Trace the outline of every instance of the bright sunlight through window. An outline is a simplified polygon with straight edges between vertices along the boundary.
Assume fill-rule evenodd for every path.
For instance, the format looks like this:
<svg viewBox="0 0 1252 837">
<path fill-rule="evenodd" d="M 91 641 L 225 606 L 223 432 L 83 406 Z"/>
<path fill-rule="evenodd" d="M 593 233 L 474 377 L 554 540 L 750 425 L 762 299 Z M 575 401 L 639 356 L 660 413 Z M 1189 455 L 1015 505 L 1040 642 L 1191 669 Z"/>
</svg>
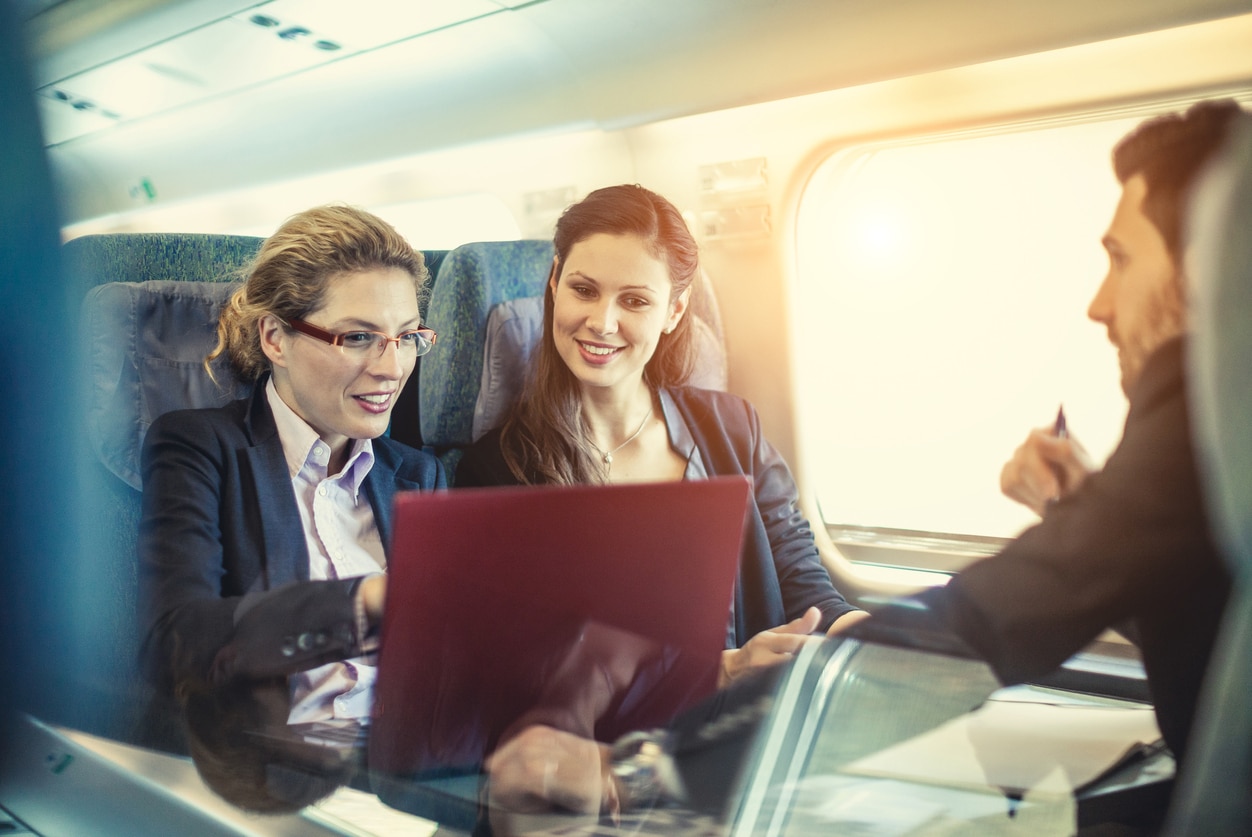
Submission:
<svg viewBox="0 0 1252 837">
<path fill-rule="evenodd" d="M 1071 433 L 1101 462 L 1119 439 L 1126 406 L 1119 387 L 1116 358 L 1103 328 L 1085 318 L 1087 306 L 1107 270 L 1100 242 L 1121 192 L 1109 164 L 1111 147 L 1140 120 L 1121 119 L 845 150 L 823 164 L 805 191 L 799 213 L 797 323 L 800 422 L 808 475 L 827 523 L 1010 538 L 1036 518 L 999 494 L 999 470 L 1032 427 L 1050 425 L 1062 403 Z"/>
</svg>

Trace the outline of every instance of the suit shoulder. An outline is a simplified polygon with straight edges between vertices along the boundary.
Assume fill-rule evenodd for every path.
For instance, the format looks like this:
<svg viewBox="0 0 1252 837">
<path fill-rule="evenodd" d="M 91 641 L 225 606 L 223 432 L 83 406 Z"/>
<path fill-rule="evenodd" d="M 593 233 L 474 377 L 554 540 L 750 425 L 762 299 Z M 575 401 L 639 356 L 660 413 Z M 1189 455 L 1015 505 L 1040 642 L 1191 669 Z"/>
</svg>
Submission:
<svg viewBox="0 0 1252 837">
<path fill-rule="evenodd" d="M 668 389 L 667 391 L 679 407 L 689 412 L 712 413 L 724 418 L 740 415 L 754 417 L 756 413 L 755 407 L 746 399 L 728 392 L 687 386 Z"/>
<path fill-rule="evenodd" d="M 397 471 L 428 475 L 433 480 L 435 475 L 442 471 L 442 463 L 437 457 L 427 451 L 416 448 L 387 437 L 378 437 L 373 440 L 375 456 L 380 461 L 394 466 Z"/>
<path fill-rule="evenodd" d="M 246 400 L 229 403 L 221 407 L 173 410 L 162 414 L 154 419 L 146 434 L 147 438 L 155 439 L 173 437 L 202 438 L 208 436 L 232 435 L 243 432 L 243 422 L 246 411 Z"/>
</svg>

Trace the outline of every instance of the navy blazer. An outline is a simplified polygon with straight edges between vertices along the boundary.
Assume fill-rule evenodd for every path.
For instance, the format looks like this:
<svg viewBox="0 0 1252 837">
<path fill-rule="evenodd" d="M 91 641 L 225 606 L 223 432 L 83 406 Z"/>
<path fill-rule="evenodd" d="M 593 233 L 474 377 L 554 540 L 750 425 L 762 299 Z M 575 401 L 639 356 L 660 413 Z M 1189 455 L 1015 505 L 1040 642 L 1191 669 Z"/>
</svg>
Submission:
<svg viewBox="0 0 1252 837">
<path fill-rule="evenodd" d="M 309 556 L 283 449 L 261 379 L 250 397 L 219 408 L 177 411 L 160 416 L 146 434 L 141 461 L 143 492 L 139 547 L 145 662 L 167 691 L 187 678 L 261 677 L 292 673 L 370 650 L 358 627 L 353 598 L 360 579 L 309 581 Z M 384 548 L 389 557 L 393 498 L 398 490 L 433 490 L 447 485 L 439 459 L 384 437 L 373 440 L 375 460 L 362 488 L 372 507 Z"/>
</svg>

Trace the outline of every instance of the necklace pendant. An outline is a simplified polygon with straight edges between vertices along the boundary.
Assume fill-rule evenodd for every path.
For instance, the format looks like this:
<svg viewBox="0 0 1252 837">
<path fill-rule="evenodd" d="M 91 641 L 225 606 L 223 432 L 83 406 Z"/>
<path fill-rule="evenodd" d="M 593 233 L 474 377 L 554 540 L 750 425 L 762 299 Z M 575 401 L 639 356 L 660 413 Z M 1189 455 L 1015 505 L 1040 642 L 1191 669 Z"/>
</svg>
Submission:
<svg viewBox="0 0 1252 837">
<path fill-rule="evenodd" d="M 611 464 L 613 460 L 612 453 L 605 453 L 603 456 L 604 464 Z"/>
</svg>

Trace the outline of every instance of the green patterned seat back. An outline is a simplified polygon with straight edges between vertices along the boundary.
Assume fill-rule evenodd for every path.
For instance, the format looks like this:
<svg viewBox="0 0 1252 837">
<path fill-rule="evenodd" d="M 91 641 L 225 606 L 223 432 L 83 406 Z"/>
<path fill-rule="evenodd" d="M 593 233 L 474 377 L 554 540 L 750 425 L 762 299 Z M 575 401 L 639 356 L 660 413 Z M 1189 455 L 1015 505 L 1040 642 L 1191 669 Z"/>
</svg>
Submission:
<svg viewBox="0 0 1252 837">
<path fill-rule="evenodd" d="M 117 476 L 133 488 L 139 490 L 138 456 L 148 424 L 160 413 L 174 408 L 214 406 L 241 396 L 248 387 L 232 377 L 227 363 L 216 366 L 222 386 L 215 386 L 199 364 L 214 342 L 216 314 L 264 240 L 256 237 L 192 234 L 131 233 L 84 236 L 67 242 L 62 249 L 75 298 L 84 300 L 80 330 L 90 389 L 86 405 L 87 435 L 95 455 Z"/>
<path fill-rule="evenodd" d="M 84 292 L 89 286 L 117 281 L 138 282 L 152 280 L 209 281 L 235 281 L 242 278 L 242 271 L 255 255 L 264 239 L 258 237 L 183 233 L 124 233 L 85 236 L 71 240 L 64 245 L 63 253 L 70 276 Z"/>
<path fill-rule="evenodd" d="M 541 295 L 552 265 L 553 249 L 550 241 L 524 240 L 504 242 L 481 242 L 459 246 L 443 259 L 431 297 L 426 321 L 439 335 L 438 344 L 423 360 L 419 390 L 423 441 L 441 454 L 470 445 L 474 408 L 482 376 L 483 350 L 487 320 L 493 307 L 507 300 Z"/>
<path fill-rule="evenodd" d="M 91 686 L 80 693 L 85 697 L 65 721 L 81 729 L 115 739 L 171 750 L 182 750 L 177 718 L 171 707 L 154 703 L 137 665 L 142 637 L 136 617 L 140 611 L 136 542 L 140 510 L 140 491 L 101 459 L 99 445 L 82 450 L 92 450 L 89 462 L 81 463 L 82 498 L 91 544 L 91 635 L 98 639 L 79 664 Z M 102 285 L 188 279 L 197 282 L 228 282 L 239 279 L 239 272 L 254 255 L 263 239 L 250 237 L 178 234 L 111 234 L 79 237 L 62 246 L 66 280 L 75 306 Z M 101 393 L 101 380 L 88 378 L 85 384 L 91 388 L 79 417 L 83 440 L 92 439 L 91 419 L 101 417 L 110 407 L 93 410 L 91 404 Z M 103 360 L 85 346 L 88 373 Z M 116 334 L 118 347 L 132 344 L 133 334 Z M 114 421 L 133 424 L 136 417 L 118 414 Z M 117 390 L 123 375 L 116 373 L 118 380 L 104 384 Z M 87 321 L 77 332 L 89 340 Z"/>
<path fill-rule="evenodd" d="M 84 236 L 70 240 L 63 245 L 62 252 L 74 299 L 80 299 L 91 286 L 115 281 L 138 282 L 153 280 L 228 282 L 239 281 L 264 240 L 260 237 L 193 233 L 120 233 Z M 421 251 L 433 282 L 438 268 L 448 250 Z M 423 306 L 428 302 L 428 295 L 419 299 Z"/>
</svg>

